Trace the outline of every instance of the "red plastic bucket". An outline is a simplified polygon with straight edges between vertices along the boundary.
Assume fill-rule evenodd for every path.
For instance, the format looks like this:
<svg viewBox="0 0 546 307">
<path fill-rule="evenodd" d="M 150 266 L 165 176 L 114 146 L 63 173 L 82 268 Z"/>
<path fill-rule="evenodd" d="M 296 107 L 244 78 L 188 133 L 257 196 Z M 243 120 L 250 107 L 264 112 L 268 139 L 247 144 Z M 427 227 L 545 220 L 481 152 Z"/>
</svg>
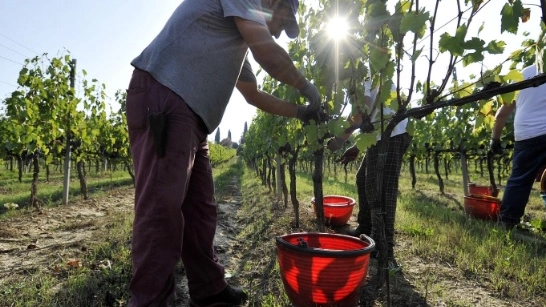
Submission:
<svg viewBox="0 0 546 307">
<path fill-rule="evenodd" d="M 369 237 L 365 236 L 361 239 L 345 235 L 322 233 L 293 233 L 276 238 L 279 265 L 282 279 L 287 295 L 295 307 L 335 306 L 340 307 L 353 307 L 358 305 L 361 289 L 365 284 L 370 256 L 370 252 L 375 248 L 375 242 Z"/>
<path fill-rule="evenodd" d="M 354 206 L 356 203 L 355 199 L 349 197 L 336 195 L 324 195 L 323 198 L 323 206 L 324 212 L 325 224 L 332 226 L 342 226 L 346 224 L 349 220 L 351 216 Z M 311 201 L 313 205 L 314 212 L 317 213 L 314 196 Z"/>
<path fill-rule="evenodd" d="M 471 216 L 479 219 L 488 220 L 497 220 L 500 212 L 501 200 L 495 197 L 480 195 L 473 195 L 469 196 L 464 196 L 464 207 L 465 213 Z"/>
</svg>

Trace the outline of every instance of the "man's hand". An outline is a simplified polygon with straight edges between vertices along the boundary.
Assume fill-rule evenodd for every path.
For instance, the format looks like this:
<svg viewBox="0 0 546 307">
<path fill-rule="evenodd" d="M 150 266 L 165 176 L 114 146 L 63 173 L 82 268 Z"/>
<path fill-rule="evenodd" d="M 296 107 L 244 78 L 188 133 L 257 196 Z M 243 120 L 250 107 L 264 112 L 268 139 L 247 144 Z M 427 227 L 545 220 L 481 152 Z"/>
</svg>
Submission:
<svg viewBox="0 0 546 307">
<path fill-rule="evenodd" d="M 500 141 L 500 139 L 496 139 L 492 138 L 490 142 L 490 151 L 494 154 L 500 154 L 502 153 L 502 149 Z"/>
<path fill-rule="evenodd" d="M 339 162 L 345 165 L 346 165 L 350 162 L 354 161 L 357 157 L 359 153 L 359 148 L 358 150 L 357 146 L 353 146 L 349 148 L 343 153 L 343 154 L 340 159 L 339 159 L 334 162 Z"/>
<path fill-rule="evenodd" d="M 318 90 L 315 85 L 314 86 L 311 82 L 307 81 L 306 85 L 302 88 L 300 89 L 300 93 L 308 99 L 309 103 L 309 108 L 313 110 L 317 110 L 319 109 L 321 105 L 321 101 L 320 94 Z"/>
<path fill-rule="evenodd" d="M 344 139 L 337 137 L 335 137 L 328 140 L 327 145 L 326 147 L 330 150 L 332 151 L 336 151 L 342 148 L 345 141 Z"/>
<path fill-rule="evenodd" d="M 328 116 L 324 111 L 320 109 L 316 109 L 310 105 L 298 105 L 296 111 L 296 118 L 300 120 L 305 123 L 309 123 L 313 119 L 316 123 L 329 121 L 328 120 Z"/>
</svg>

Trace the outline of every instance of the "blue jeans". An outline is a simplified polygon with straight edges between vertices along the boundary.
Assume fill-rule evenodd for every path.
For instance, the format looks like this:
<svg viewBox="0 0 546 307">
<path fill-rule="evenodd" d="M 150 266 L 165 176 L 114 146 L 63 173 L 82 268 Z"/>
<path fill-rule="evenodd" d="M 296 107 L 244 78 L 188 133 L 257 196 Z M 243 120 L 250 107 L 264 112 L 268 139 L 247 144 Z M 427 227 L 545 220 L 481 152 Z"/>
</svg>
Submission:
<svg viewBox="0 0 546 307">
<path fill-rule="evenodd" d="M 519 223 L 524 213 L 534 181 L 542 166 L 546 165 L 546 134 L 531 139 L 515 142 L 513 157 L 511 174 L 507 182 L 503 196 L 501 207 L 500 220 L 503 222 L 513 224 Z"/>
</svg>

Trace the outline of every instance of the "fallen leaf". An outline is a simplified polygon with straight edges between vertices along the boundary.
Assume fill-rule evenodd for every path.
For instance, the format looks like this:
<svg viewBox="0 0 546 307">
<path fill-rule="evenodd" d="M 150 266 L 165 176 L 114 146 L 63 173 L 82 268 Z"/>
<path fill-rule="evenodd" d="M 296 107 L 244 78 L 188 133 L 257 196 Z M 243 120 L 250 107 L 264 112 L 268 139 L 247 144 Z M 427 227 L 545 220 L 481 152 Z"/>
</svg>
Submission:
<svg viewBox="0 0 546 307">
<path fill-rule="evenodd" d="M 70 267 L 73 268 L 77 268 L 82 266 L 81 260 L 79 259 L 69 259 L 68 263 L 66 264 Z"/>
</svg>

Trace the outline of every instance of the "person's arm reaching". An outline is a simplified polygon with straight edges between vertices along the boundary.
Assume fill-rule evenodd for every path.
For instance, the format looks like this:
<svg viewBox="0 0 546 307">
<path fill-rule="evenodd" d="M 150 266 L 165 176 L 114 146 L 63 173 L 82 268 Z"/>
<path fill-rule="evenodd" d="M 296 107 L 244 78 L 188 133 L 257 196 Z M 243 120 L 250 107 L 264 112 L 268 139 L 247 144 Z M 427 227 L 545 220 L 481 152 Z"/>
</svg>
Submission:
<svg viewBox="0 0 546 307">
<path fill-rule="evenodd" d="M 510 114 L 512 113 L 515 108 L 515 103 L 511 103 L 513 104 L 503 104 L 497 111 L 495 115 L 495 120 L 491 135 L 492 139 L 500 139 L 501 135 L 502 135 L 502 131 Z"/>
<path fill-rule="evenodd" d="M 296 117 L 297 107 L 295 104 L 285 101 L 258 89 L 256 82 L 248 81 L 243 81 L 239 80 L 236 85 L 237 88 L 241 93 L 247 102 L 252 105 L 266 112 L 271 114 L 289 117 Z"/>
<path fill-rule="evenodd" d="M 286 51 L 274 41 L 268 28 L 256 22 L 237 17 L 235 17 L 235 23 L 240 33 L 252 52 L 254 58 L 268 74 L 279 81 L 298 89 L 309 101 L 309 105 L 314 109 L 319 109 L 321 102 L 320 95 L 317 88 L 300 73 L 294 65 L 292 60 Z"/>
<path fill-rule="evenodd" d="M 505 125 L 509 115 L 512 113 L 515 108 L 515 102 L 511 104 L 503 104 L 497 111 L 495 115 L 495 120 L 492 132 L 490 144 L 490 151 L 494 154 L 500 154 L 502 151 L 500 140 L 501 134 L 502 136 L 502 131 Z"/>
</svg>

